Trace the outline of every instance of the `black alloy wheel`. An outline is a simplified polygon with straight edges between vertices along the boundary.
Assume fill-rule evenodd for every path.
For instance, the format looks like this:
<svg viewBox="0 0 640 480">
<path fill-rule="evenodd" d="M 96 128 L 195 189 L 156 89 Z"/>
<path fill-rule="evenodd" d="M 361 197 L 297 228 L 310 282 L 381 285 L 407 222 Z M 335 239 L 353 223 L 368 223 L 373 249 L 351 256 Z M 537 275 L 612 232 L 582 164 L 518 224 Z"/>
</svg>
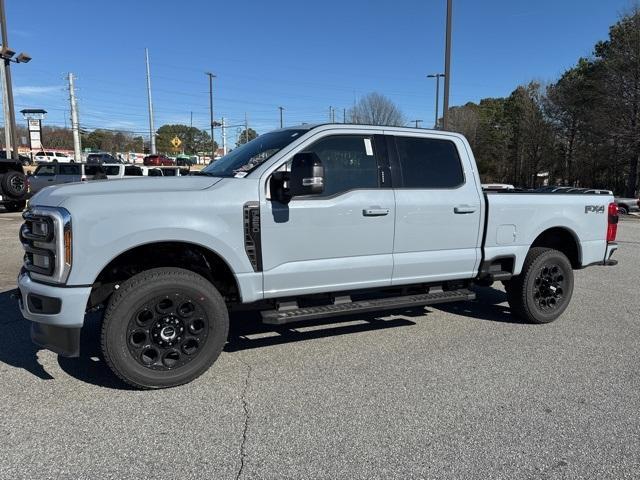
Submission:
<svg viewBox="0 0 640 480">
<path fill-rule="evenodd" d="M 562 314 L 569 304 L 573 292 L 574 282 L 573 271 L 571 263 L 565 254 L 555 249 L 540 247 L 535 247 L 530 249 L 525 260 L 520 274 L 508 281 L 505 287 L 508 301 L 513 313 L 526 321 L 539 324 L 552 322 Z"/>
<path fill-rule="evenodd" d="M 215 286 L 202 276 L 190 271 L 173 267 L 165 267 L 144 271 L 123 282 L 108 301 L 103 320 L 101 336 L 102 353 L 108 366 L 122 380 L 132 386 L 143 389 L 172 387 L 190 382 L 206 371 L 219 356 L 227 340 L 229 324 L 227 305 Z"/>
<path fill-rule="evenodd" d="M 197 299 L 187 295 L 177 294 L 159 296 L 146 303 L 132 315 L 127 328 L 128 347 L 131 354 L 142 366 L 155 370 L 168 370 L 180 367 L 195 359 L 205 344 L 209 333 L 209 321 L 207 313 L 201 303 Z"/>
<path fill-rule="evenodd" d="M 565 273 L 560 265 L 556 262 L 550 262 L 543 265 L 536 277 L 534 283 L 534 299 L 538 309 L 542 312 L 549 312 L 561 307 L 566 299 L 564 296 L 565 280 Z"/>
</svg>

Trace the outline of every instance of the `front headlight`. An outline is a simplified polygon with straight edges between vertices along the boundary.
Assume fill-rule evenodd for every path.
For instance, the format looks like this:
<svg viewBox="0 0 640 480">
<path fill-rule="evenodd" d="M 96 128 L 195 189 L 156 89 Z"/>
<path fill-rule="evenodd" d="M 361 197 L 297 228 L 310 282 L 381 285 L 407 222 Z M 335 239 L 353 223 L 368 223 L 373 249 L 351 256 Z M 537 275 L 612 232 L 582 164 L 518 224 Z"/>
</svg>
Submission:
<svg viewBox="0 0 640 480">
<path fill-rule="evenodd" d="M 22 215 L 25 221 L 20 230 L 20 239 L 25 251 L 24 268 L 31 273 L 32 279 L 63 284 L 68 278 L 72 264 L 72 241 L 71 218 L 70 214 L 66 209 L 59 207 L 32 207 Z"/>
</svg>

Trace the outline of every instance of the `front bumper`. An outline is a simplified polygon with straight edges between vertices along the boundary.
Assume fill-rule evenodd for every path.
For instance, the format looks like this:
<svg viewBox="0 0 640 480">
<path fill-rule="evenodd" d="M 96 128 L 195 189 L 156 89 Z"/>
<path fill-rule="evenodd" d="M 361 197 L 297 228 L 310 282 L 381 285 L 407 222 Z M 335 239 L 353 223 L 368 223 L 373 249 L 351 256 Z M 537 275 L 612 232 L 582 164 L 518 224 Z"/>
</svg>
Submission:
<svg viewBox="0 0 640 480">
<path fill-rule="evenodd" d="M 33 281 L 24 270 L 18 277 L 19 299 L 19 308 L 24 318 L 33 322 L 31 330 L 31 339 L 37 344 L 65 356 L 77 356 L 79 352 L 80 331 L 83 325 L 87 303 L 91 292 L 91 287 L 65 287 L 48 285 Z"/>
</svg>

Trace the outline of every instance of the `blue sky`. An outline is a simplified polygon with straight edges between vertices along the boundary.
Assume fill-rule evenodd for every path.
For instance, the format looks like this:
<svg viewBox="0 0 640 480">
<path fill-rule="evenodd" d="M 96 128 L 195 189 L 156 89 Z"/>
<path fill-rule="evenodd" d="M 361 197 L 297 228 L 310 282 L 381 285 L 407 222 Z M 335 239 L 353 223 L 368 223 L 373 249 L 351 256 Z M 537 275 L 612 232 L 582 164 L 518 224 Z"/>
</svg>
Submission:
<svg viewBox="0 0 640 480">
<path fill-rule="evenodd" d="M 337 118 L 360 96 L 375 90 L 389 97 L 401 107 L 408 120 L 421 119 L 430 127 L 434 114 L 434 81 L 424 75 L 443 70 L 445 0 L 404 0 L 240 1 L 217 2 L 202 0 L 163 1 L 6 0 L 11 48 L 27 52 L 34 58 L 30 63 L 12 66 L 17 108 L 43 108 L 49 111 L 45 125 L 69 124 L 68 93 L 65 88 L 65 72 L 75 72 L 81 125 L 86 128 L 124 129 L 142 133 L 148 131 L 144 55 L 145 46 L 150 50 L 156 128 L 165 123 L 189 123 L 192 111 L 194 127 L 208 128 L 208 89 L 207 70 L 215 72 L 215 117 L 225 116 L 229 124 L 240 124 L 247 112 L 250 125 L 262 133 L 279 125 L 278 106 L 284 106 L 285 124 L 327 121 L 329 106 L 335 106 Z M 453 106 L 486 97 L 508 95 L 517 85 L 531 80 L 552 81 L 581 57 L 591 53 L 595 41 L 606 38 L 608 29 L 631 4 L 630 0 L 454 0 L 454 20 L 451 99 Z"/>
</svg>

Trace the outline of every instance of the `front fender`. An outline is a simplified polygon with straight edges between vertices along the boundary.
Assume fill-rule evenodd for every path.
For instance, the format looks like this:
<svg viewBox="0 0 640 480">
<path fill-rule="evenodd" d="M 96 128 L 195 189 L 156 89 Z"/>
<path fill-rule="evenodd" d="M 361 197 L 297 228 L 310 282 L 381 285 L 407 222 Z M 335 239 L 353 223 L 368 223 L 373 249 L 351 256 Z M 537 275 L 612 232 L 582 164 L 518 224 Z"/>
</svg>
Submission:
<svg viewBox="0 0 640 480">
<path fill-rule="evenodd" d="M 105 205 L 99 197 L 71 198 L 64 205 L 71 213 L 73 228 L 73 262 L 68 282 L 70 286 L 91 285 L 105 266 L 120 254 L 141 245 L 172 241 L 196 244 L 213 251 L 225 260 L 236 276 L 254 271 L 244 250 L 242 208 L 232 199 L 212 205 L 212 191 L 167 193 L 150 205 L 146 195 L 128 195 L 121 198 L 108 198 L 110 205 Z"/>
</svg>

